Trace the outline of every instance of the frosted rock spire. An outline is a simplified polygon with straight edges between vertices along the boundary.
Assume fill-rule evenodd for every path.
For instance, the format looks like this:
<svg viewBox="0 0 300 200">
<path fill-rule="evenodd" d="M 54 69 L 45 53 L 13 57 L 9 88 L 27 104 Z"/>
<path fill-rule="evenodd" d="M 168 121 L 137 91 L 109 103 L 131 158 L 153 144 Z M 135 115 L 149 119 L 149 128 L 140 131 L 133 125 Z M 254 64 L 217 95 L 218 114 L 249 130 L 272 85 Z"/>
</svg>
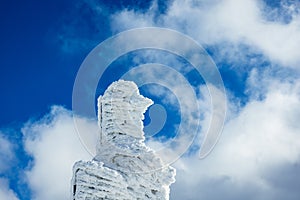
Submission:
<svg viewBox="0 0 300 200">
<path fill-rule="evenodd" d="M 133 82 L 120 80 L 111 84 L 107 89 L 104 94 L 98 98 L 98 121 L 100 129 L 97 150 L 97 154 L 93 160 L 88 162 L 82 161 L 76 162 L 73 168 L 72 189 L 72 200 L 100 199 L 123 200 L 153 199 L 162 200 L 169 199 L 169 187 L 175 180 L 175 169 L 169 166 L 164 166 L 160 158 L 156 155 L 154 151 L 147 147 L 144 142 L 143 123 L 145 109 L 153 103 L 153 101 L 139 94 L 138 88 Z"/>
</svg>

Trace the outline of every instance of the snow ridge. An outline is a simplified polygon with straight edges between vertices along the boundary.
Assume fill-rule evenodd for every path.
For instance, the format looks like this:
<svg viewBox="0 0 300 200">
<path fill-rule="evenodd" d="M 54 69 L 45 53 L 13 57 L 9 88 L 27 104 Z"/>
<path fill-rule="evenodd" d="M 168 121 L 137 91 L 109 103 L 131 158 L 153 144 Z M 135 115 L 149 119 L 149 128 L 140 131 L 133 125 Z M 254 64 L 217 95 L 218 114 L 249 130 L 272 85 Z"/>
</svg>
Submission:
<svg viewBox="0 0 300 200">
<path fill-rule="evenodd" d="M 165 166 L 161 160 L 154 151 L 147 147 L 144 142 L 143 124 L 144 114 L 146 110 L 153 102 L 139 94 L 138 88 L 134 82 L 120 80 L 113 83 L 108 87 L 103 96 L 98 97 L 98 121 L 100 130 L 96 156 L 93 161 L 80 161 L 76 163 L 73 168 L 72 189 L 72 200 L 102 199 L 112 199 L 117 200 L 126 199 L 130 200 L 135 199 L 155 199 L 160 200 L 169 199 L 169 185 L 175 182 L 175 169 L 170 166 Z"/>
</svg>

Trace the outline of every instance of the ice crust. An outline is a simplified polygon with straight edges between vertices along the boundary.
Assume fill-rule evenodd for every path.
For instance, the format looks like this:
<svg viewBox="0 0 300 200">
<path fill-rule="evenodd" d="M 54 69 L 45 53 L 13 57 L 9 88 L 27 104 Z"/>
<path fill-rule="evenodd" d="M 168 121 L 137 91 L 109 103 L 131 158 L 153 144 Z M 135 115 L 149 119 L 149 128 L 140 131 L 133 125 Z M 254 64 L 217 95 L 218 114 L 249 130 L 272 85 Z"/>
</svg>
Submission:
<svg viewBox="0 0 300 200">
<path fill-rule="evenodd" d="M 91 200 L 106 199 L 117 200 L 150 199 L 165 200 L 169 199 L 169 186 L 175 182 L 175 176 L 176 172 L 174 168 L 170 166 L 165 166 L 161 160 L 155 153 L 155 152 L 145 145 L 144 141 L 143 124 L 144 114 L 147 109 L 153 102 L 139 94 L 138 88 L 134 82 L 120 80 L 113 83 L 108 87 L 103 96 L 98 97 L 98 121 L 100 129 L 97 150 L 97 154 L 92 161 L 80 161 L 75 163 L 73 167 L 72 190 L 72 200 Z"/>
</svg>

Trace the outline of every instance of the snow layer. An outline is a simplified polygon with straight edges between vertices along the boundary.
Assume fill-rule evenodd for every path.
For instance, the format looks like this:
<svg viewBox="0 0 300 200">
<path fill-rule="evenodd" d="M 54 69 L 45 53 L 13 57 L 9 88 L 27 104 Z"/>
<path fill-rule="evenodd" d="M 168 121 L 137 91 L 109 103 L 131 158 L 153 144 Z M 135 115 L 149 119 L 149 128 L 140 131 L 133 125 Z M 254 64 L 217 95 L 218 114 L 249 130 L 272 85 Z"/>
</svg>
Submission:
<svg viewBox="0 0 300 200">
<path fill-rule="evenodd" d="M 76 163 L 73 168 L 72 189 L 72 199 L 76 200 L 99 199 L 123 199 L 155 199 L 160 200 L 169 199 L 169 187 L 175 180 L 175 169 L 170 166 L 164 166 L 160 158 L 156 156 L 155 152 L 146 146 L 144 142 L 143 123 L 145 109 L 153 103 L 151 100 L 140 95 L 137 87 L 134 82 L 120 80 L 111 84 L 102 96 L 98 97 L 98 119 L 100 130 L 96 156 L 93 161 L 80 161 Z"/>
</svg>

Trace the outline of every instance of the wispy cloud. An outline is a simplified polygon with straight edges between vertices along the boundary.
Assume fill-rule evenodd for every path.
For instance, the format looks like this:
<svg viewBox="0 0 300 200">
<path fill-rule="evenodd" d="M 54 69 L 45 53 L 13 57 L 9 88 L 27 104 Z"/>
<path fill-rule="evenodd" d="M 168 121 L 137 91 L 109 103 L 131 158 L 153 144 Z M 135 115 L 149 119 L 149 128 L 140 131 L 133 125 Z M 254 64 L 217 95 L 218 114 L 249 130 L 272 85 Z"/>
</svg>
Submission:
<svg viewBox="0 0 300 200">
<path fill-rule="evenodd" d="M 0 179 L 0 199 L 5 200 L 18 200 L 18 198 L 14 192 L 14 191 L 9 188 L 9 184 L 7 179 L 1 178 Z"/>
<path fill-rule="evenodd" d="M 1 174 L 10 168 L 10 166 L 15 158 L 14 146 L 5 136 L 1 131 L 0 133 L 0 158 L 1 162 L 0 163 L 0 172 Z"/>
<path fill-rule="evenodd" d="M 262 1 L 245 0 L 237 2 L 233 0 L 203 1 L 197 3 L 194 1 L 175 0 L 169 6 L 166 14 L 155 17 L 155 10 L 150 10 L 146 13 L 141 13 L 130 10 L 125 10 L 112 16 L 112 26 L 113 30 L 120 31 L 130 28 L 149 26 L 160 26 L 172 28 L 183 32 L 191 36 L 203 44 L 212 45 L 223 45 L 228 43 L 232 46 L 239 47 L 239 44 L 244 44 L 250 47 L 256 53 L 262 53 L 267 58 L 276 63 L 295 68 L 299 68 L 299 52 L 296 48 L 300 45 L 300 40 L 298 36 L 300 32 L 299 28 L 300 18 L 296 5 L 290 5 L 289 13 L 293 16 L 288 23 L 282 23 L 276 14 L 271 22 L 267 17 L 266 6 Z M 229 49 L 222 48 L 222 52 L 226 51 L 227 56 L 229 55 L 234 59 L 239 51 L 239 48 L 231 49 L 229 45 Z M 223 55 L 224 53 L 219 54 L 219 56 Z"/>
</svg>

